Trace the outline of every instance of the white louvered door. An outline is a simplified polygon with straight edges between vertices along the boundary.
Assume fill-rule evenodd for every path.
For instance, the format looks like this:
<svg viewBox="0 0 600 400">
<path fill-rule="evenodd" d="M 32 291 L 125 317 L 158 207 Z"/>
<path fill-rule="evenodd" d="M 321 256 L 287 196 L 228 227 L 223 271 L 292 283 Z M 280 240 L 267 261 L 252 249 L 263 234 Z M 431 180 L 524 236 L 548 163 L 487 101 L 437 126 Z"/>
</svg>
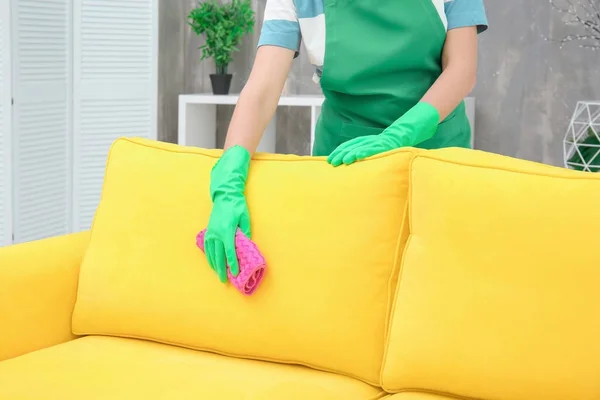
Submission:
<svg viewBox="0 0 600 400">
<path fill-rule="evenodd" d="M 100 196 L 108 150 L 114 140 L 122 136 L 148 137 L 156 140 L 157 53 L 158 33 L 157 24 L 158 0 L 74 0 L 74 193 L 74 230 L 79 231 L 90 227 Z"/>
<path fill-rule="evenodd" d="M 68 233 L 70 229 L 71 192 L 70 187 L 71 77 L 71 0 L 12 0 L 13 80 L 13 127 L 14 131 L 13 140 L 13 175 L 14 243 L 34 240 Z"/>
<path fill-rule="evenodd" d="M 12 197 L 11 138 L 11 116 L 12 112 L 11 107 L 11 64 L 10 5 L 9 0 L 0 0 L 0 247 L 7 245 L 12 243 Z"/>
</svg>

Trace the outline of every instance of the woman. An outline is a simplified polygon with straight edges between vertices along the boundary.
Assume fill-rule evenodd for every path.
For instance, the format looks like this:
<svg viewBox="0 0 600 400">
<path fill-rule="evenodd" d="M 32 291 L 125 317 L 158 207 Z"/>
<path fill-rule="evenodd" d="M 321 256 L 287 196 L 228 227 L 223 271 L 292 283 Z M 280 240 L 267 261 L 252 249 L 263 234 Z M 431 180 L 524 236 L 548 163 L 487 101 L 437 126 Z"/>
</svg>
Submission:
<svg viewBox="0 0 600 400">
<path fill-rule="evenodd" d="M 241 94 L 228 131 L 224 154 L 212 170 L 210 188 L 213 206 L 205 239 L 205 247 L 208 260 L 222 282 L 226 282 L 226 261 L 236 276 L 239 269 L 235 252 L 234 237 L 237 227 L 250 237 L 250 220 L 244 193 L 251 156 L 260 141 L 262 133 L 273 116 L 285 81 L 302 42 L 315 69 L 314 80 L 321 85 L 325 98 L 316 130 L 313 155 L 328 156 L 328 162 L 334 166 L 347 165 L 379 153 L 406 146 L 425 148 L 469 147 L 471 134 L 463 101 L 475 84 L 477 60 L 477 35 L 488 27 L 482 0 L 268 0 L 257 54 L 250 77 Z"/>
</svg>

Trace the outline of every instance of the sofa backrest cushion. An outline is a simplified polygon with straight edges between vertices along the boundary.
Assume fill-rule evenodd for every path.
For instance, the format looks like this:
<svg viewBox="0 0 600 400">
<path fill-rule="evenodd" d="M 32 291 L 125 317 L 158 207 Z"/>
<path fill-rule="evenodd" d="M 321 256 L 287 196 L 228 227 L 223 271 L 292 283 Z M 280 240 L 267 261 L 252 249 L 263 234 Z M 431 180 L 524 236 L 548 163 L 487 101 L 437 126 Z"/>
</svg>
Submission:
<svg viewBox="0 0 600 400">
<path fill-rule="evenodd" d="M 268 265 L 264 280 L 253 296 L 244 296 L 231 286 L 222 284 L 196 245 L 196 234 L 207 226 L 212 205 L 209 195 L 209 173 L 222 152 L 189 148 L 139 139 L 119 139 L 111 148 L 101 199 L 92 228 L 90 244 L 81 267 L 78 296 L 73 317 L 73 331 L 79 334 L 101 334 L 145 339 L 241 357 L 307 365 L 319 369 L 341 373 L 375 384 L 379 383 L 387 327 L 401 255 L 408 233 L 403 228 L 408 187 L 407 169 L 414 152 L 398 151 L 347 167 L 332 168 L 324 159 L 286 155 L 256 155 L 252 162 L 246 191 L 254 240 L 264 255 Z"/>
<path fill-rule="evenodd" d="M 544 399 L 551 400 L 600 398 L 600 262 L 596 248 L 600 232 L 600 175 L 578 172 L 490 154 L 458 149 L 448 149 L 422 153 L 413 160 L 410 173 L 409 206 L 410 234 L 402 264 L 382 378 L 384 389 L 393 392 L 416 388 L 435 393 L 447 393 L 463 398 L 518 400 Z"/>
</svg>

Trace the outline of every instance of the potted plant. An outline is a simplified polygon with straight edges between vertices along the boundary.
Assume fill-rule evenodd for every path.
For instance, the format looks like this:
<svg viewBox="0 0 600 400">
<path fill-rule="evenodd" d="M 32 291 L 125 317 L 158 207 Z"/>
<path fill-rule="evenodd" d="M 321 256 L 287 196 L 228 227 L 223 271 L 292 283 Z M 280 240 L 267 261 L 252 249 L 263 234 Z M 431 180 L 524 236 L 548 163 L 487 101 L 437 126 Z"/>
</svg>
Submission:
<svg viewBox="0 0 600 400">
<path fill-rule="evenodd" d="M 188 16 L 188 23 L 196 35 L 205 35 L 205 44 L 200 47 L 202 51 L 201 60 L 212 58 L 216 66 L 216 74 L 210 74 L 213 94 L 228 94 L 233 76 L 227 72 L 228 67 L 232 60 L 233 52 L 238 51 L 238 46 L 244 36 L 252 31 L 255 23 L 254 14 L 251 4 L 251 0 L 234 0 L 221 4 L 218 0 L 198 1 L 197 7 L 191 10 Z"/>
</svg>

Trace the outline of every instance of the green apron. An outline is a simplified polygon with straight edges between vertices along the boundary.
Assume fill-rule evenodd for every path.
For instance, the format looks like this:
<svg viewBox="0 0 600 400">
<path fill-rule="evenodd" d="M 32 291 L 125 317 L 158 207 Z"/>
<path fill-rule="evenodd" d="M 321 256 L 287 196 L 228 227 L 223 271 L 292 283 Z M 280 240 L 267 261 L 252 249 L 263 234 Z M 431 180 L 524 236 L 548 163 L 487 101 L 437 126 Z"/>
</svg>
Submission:
<svg viewBox="0 0 600 400">
<path fill-rule="evenodd" d="M 379 134 L 412 107 L 417 104 L 441 74 L 441 55 L 446 36 L 446 30 L 432 0 L 325 0 L 324 8 L 326 28 L 326 41 L 324 65 L 321 78 L 321 85 L 325 98 L 316 128 L 313 156 L 327 156 L 340 144 L 356 137 Z M 421 148 L 470 147 L 471 130 L 463 102 L 440 124 L 435 136 L 417 146 Z"/>
</svg>

